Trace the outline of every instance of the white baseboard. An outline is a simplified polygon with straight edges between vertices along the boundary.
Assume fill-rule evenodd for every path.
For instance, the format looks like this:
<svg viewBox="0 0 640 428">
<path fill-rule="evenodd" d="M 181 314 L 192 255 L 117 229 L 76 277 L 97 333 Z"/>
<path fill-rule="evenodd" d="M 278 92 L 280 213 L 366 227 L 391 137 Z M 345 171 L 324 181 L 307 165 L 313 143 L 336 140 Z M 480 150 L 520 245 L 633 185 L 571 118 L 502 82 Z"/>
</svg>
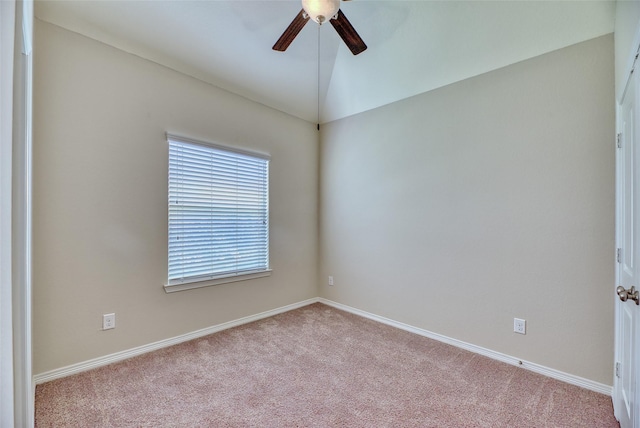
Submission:
<svg viewBox="0 0 640 428">
<path fill-rule="evenodd" d="M 36 385 L 96 368 L 201 337 L 299 308 L 318 302 L 375 321 L 467 350 L 471 352 L 526 369 L 564 382 L 607 395 L 612 396 L 612 387 L 604 384 L 556 370 L 458 340 L 380 316 L 323 298 L 314 298 L 224 323 L 182 335 L 79 363 L 35 375 L 33 380 Z"/>
<path fill-rule="evenodd" d="M 611 396 L 613 391 L 612 386 L 607 385 L 530 362 L 495 351 L 491 350 L 419 328 L 380 316 L 358 309 L 329 300 L 322 298 L 318 298 L 319 302 L 384 324 L 455 346 L 486 357 L 520 367 L 552 378 L 596 392 Z"/>
<path fill-rule="evenodd" d="M 202 337 L 228 329 L 303 307 L 318 302 L 319 298 L 314 298 L 285 306 L 220 324 L 171 338 L 93 359 L 35 375 L 34 382 L 36 385 L 96 368 L 117 362 L 153 351 Z"/>
</svg>

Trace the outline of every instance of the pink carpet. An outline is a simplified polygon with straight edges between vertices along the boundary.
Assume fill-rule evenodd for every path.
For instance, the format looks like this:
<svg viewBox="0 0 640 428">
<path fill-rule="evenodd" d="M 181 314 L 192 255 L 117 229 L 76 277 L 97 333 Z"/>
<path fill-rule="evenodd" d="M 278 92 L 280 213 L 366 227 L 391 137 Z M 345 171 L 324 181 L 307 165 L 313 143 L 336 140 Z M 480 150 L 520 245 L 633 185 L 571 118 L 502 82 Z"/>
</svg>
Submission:
<svg viewBox="0 0 640 428">
<path fill-rule="evenodd" d="M 583 389 L 441 343 L 387 326 L 320 304 L 303 308 L 87 372 L 39 385 L 36 389 L 36 427 L 45 427 L 446 427 L 619 427 L 613 415 L 610 397 Z"/>
</svg>

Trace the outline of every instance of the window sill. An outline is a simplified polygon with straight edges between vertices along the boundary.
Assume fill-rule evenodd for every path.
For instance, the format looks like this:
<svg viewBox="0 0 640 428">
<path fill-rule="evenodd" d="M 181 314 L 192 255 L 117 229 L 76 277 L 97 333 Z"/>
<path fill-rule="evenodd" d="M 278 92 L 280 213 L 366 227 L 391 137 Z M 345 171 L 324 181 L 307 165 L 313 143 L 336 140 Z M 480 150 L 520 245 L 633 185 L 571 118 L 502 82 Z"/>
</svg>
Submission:
<svg viewBox="0 0 640 428">
<path fill-rule="evenodd" d="M 270 276 L 272 271 L 271 269 L 262 271 L 237 274 L 232 274 L 227 276 L 208 279 L 202 279 L 186 280 L 164 285 L 165 292 L 169 293 L 217 285 L 248 280 Z"/>
</svg>

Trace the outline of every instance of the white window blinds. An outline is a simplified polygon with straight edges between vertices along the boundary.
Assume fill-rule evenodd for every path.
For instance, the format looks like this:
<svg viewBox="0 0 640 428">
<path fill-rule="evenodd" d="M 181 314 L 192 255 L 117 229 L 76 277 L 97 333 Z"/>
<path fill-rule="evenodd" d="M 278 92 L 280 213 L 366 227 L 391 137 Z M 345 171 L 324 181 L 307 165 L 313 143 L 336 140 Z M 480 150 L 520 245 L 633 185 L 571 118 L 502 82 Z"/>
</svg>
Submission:
<svg viewBox="0 0 640 428">
<path fill-rule="evenodd" d="M 268 157 L 220 147 L 168 135 L 169 149 L 169 204 L 168 285 L 173 285 L 267 271 L 269 267 Z"/>
</svg>

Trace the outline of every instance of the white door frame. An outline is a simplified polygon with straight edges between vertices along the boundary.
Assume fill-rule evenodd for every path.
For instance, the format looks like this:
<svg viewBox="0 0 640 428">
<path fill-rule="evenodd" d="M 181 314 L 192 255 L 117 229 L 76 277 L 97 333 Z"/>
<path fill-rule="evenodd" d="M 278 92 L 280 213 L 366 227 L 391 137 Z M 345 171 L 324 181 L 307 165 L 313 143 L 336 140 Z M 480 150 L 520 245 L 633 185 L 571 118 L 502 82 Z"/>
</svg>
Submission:
<svg viewBox="0 0 640 428">
<path fill-rule="evenodd" d="M 32 141 L 32 53 L 33 31 L 33 0 L 0 0 L 0 77 L 0 177 L 0 399 L 0 428 L 34 427 L 34 388 L 32 370 L 31 298 L 31 163 Z"/>
<path fill-rule="evenodd" d="M 0 1 L 0 428 L 12 427 L 14 423 L 14 410 L 15 394 L 13 382 L 14 376 L 13 351 L 12 262 L 12 156 L 13 145 L 12 141 L 13 105 L 13 71 L 15 16 L 15 1 Z"/>
<path fill-rule="evenodd" d="M 16 426 L 27 427 L 34 427 L 34 408 L 35 390 L 32 371 L 32 297 L 31 284 L 32 188 L 32 76 L 33 67 L 32 54 L 34 13 L 33 8 L 33 0 L 17 0 L 16 23 L 21 26 L 21 31 L 16 33 L 18 38 L 16 46 L 21 51 L 14 56 L 14 96 L 13 175 L 13 284 L 14 352 L 15 418 Z"/>
</svg>

